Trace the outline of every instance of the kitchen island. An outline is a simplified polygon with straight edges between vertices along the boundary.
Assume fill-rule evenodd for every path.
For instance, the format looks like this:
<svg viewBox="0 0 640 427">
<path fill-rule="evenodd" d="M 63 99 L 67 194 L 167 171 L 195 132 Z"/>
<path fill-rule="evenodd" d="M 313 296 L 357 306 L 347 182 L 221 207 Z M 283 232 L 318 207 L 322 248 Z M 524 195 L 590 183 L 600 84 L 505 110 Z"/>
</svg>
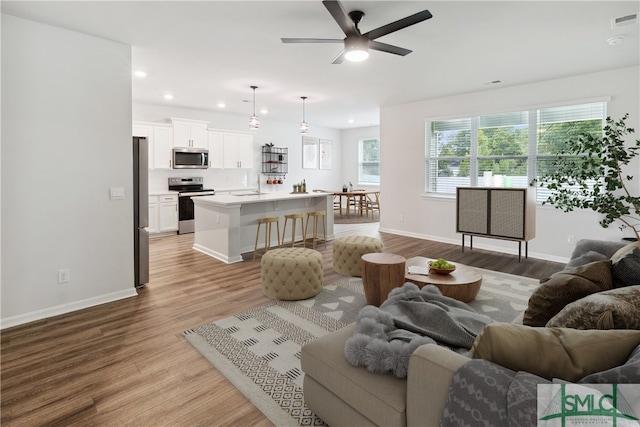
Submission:
<svg viewBox="0 0 640 427">
<path fill-rule="evenodd" d="M 227 263 L 243 262 L 242 253 L 253 252 L 256 239 L 257 219 L 265 217 L 279 217 L 281 238 L 284 224 L 284 215 L 320 211 L 326 211 L 327 240 L 334 239 L 333 222 L 333 194 L 321 193 L 261 193 L 250 192 L 246 193 L 206 196 L 193 198 L 195 214 L 195 236 L 194 249 Z M 277 247 L 277 229 L 273 226 L 271 237 L 271 247 Z M 262 227 L 259 245 L 264 245 L 264 227 Z M 287 241 L 291 235 L 291 220 L 287 226 Z M 302 236 L 297 226 L 296 240 L 301 240 Z M 307 233 L 312 233 L 312 224 Z M 319 224 L 319 233 L 323 228 Z"/>
</svg>

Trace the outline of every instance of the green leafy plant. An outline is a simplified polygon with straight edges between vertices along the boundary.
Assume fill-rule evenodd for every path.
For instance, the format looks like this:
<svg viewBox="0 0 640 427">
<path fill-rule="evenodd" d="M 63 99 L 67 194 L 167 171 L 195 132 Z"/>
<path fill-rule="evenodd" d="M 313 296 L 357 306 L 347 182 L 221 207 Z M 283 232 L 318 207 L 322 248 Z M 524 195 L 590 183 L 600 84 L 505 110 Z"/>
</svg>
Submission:
<svg viewBox="0 0 640 427">
<path fill-rule="evenodd" d="M 567 142 L 566 147 L 562 149 L 557 159 L 553 161 L 551 171 L 533 180 L 530 185 L 534 186 L 537 182 L 539 186 L 548 188 L 553 193 L 542 203 L 551 205 L 568 213 L 576 208 L 589 209 L 604 215 L 599 224 L 605 228 L 617 221 L 621 223 L 620 229 L 628 228 L 632 230 L 636 238 L 640 240 L 640 197 L 630 194 L 629 185 L 634 177 L 623 173 L 623 167 L 629 164 L 632 159 L 640 153 L 640 139 L 625 148 L 625 136 L 635 132 L 633 128 L 628 128 L 625 123 L 628 113 L 617 122 L 607 116 L 603 135 L 583 134 Z"/>
<path fill-rule="evenodd" d="M 265 143 L 264 146 L 265 147 L 273 147 L 274 145 L 274 143 L 270 142 L 269 143 Z"/>
</svg>

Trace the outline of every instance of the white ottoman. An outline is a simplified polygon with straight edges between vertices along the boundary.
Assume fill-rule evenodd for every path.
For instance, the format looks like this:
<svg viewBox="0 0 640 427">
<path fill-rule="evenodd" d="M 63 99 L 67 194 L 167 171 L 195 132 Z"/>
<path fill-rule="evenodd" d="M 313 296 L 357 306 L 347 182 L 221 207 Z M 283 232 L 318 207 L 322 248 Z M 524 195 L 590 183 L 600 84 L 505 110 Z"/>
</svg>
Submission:
<svg viewBox="0 0 640 427">
<path fill-rule="evenodd" d="M 318 251 L 305 248 L 283 248 L 270 250 L 261 257 L 261 274 L 262 290 L 265 295 L 278 300 L 298 300 L 310 298 L 322 292 L 323 272 L 323 262 L 322 255 Z"/>
</svg>

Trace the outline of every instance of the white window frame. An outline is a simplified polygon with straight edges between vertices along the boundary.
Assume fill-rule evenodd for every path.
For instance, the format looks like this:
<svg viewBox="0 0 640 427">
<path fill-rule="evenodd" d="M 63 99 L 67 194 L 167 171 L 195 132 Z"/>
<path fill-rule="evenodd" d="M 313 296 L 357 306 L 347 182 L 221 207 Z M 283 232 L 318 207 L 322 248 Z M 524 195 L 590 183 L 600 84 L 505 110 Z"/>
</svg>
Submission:
<svg viewBox="0 0 640 427">
<path fill-rule="evenodd" d="M 370 137 L 366 138 L 360 138 L 358 142 L 358 184 L 361 185 L 380 186 L 380 154 L 378 157 L 378 162 L 377 160 L 378 168 L 378 181 L 373 181 L 365 180 L 362 175 L 363 165 L 364 164 L 363 157 L 364 150 L 363 149 L 363 145 L 365 141 L 377 141 L 378 145 L 378 150 L 380 150 L 380 141 L 379 137 Z M 374 162 L 365 162 L 368 163 L 376 163 Z"/>
<path fill-rule="evenodd" d="M 433 163 L 444 158 L 431 157 L 431 142 L 432 138 L 431 129 L 431 123 L 439 121 L 470 120 L 470 139 L 469 156 L 460 157 L 460 159 L 468 159 L 470 163 L 469 187 L 481 186 L 485 185 L 478 176 L 478 134 L 480 117 L 495 115 L 493 114 L 486 114 L 478 116 L 427 120 L 425 124 L 425 195 L 439 197 L 455 197 L 455 187 L 453 191 L 432 191 L 434 178 L 430 172 Z M 607 99 L 600 98 L 573 102 L 565 104 L 536 107 L 513 112 L 518 113 L 528 113 L 528 148 L 526 157 L 527 163 L 527 184 L 537 177 L 537 162 L 538 158 L 537 147 L 539 126 L 538 121 L 540 111 L 551 108 L 560 107 L 577 107 L 590 104 L 601 104 L 603 112 L 602 123 L 604 127 L 607 114 Z M 544 191 L 539 191 L 537 197 L 539 203 L 548 196 Z M 439 169 L 436 162 L 435 170 Z M 456 157 L 443 157 L 452 159 Z M 507 159 L 511 156 L 503 156 Z"/>
</svg>

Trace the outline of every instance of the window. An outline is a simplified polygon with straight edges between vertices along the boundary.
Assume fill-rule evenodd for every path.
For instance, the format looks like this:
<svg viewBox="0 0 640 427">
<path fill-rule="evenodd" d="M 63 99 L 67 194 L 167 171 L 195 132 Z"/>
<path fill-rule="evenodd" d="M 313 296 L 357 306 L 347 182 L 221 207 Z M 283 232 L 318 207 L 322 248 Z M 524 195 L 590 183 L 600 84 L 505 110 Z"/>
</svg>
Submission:
<svg viewBox="0 0 640 427">
<path fill-rule="evenodd" d="M 542 171 L 547 172 L 552 166 L 553 160 L 559 156 L 569 139 L 586 132 L 602 133 L 605 117 L 605 102 L 594 103 L 481 116 L 461 119 L 426 122 L 426 193 L 455 194 L 457 186 L 485 186 L 500 185 L 518 187 L 525 187 Z M 546 190 L 538 188 L 537 199 L 541 201 L 547 198 Z"/>
<path fill-rule="evenodd" d="M 365 184 L 380 184 L 380 157 L 379 140 L 376 138 L 369 138 L 359 140 L 359 163 L 358 182 Z"/>
</svg>

